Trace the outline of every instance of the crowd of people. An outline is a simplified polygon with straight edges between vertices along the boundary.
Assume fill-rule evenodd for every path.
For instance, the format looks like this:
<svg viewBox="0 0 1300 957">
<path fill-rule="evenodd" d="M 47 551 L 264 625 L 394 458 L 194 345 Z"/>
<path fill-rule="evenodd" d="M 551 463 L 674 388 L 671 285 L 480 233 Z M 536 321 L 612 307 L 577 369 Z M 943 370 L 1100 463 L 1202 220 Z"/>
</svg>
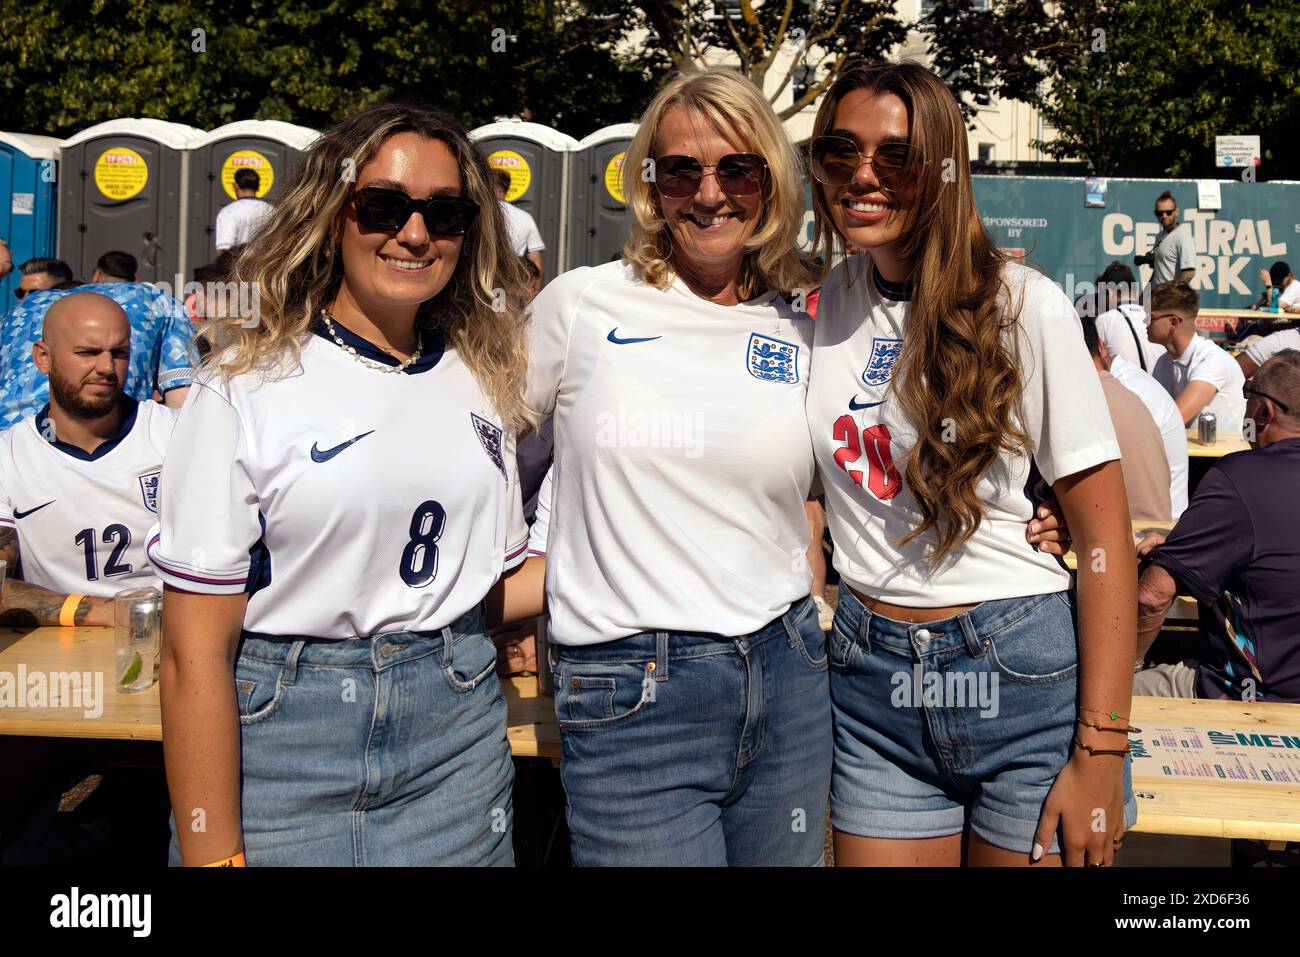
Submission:
<svg viewBox="0 0 1300 957">
<path fill-rule="evenodd" d="M 1152 288 L 1134 296 L 1132 270 L 1116 262 L 1102 276 L 1116 294 L 1082 317 L 1057 285 L 996 248 L 975 208 L 962 115 L 943 81 L 918 64 L 854 64 L 827 91 L 802 155 L 758 89 L 725 68 L 677 76 L 648 105 L 623 167 L 655 171 L 625 182 L 632 231 L 619 261 L 568 271 L 541 288 L 544 243 L 457 119 L 438 109 L 389 102 L 356 111 L 320 136 L 276 206 L 262 205 L 250 170 L 216 224 L 218 260 L 195 278 L 259 288 L 257 321 L 137 282 L 131 256 L 107 252 L 84 286 L 57 260 L 29 261 L 0 346 L 0 555 L 22 574 L 5 582 L 3 622 L 39 625 L 111 624 L 111 595 L 143 581 L 165 588 L 160 685 L 174 865 L 511 864 L 512 770 L 500 673 L 545 668 L 553 683 L 571 854 L 576 865 L 818 865 L 828 808 L 837 865 L 1109 866 L 1136 818 L 1127 741 L 1132 693 L 1300 701 L 1300 652 L 1290 578 L 1300 540 L 1280 488 L 1300 460 L 1300 342 L 1257 343 L 1239 363 L 1195 329 L 1194 259 L 1172 195 L 1161 195 Z M 1181 589 L 1203 604 L 1201 655 L 1143 669 L 1171 599 Z M 1219 460 L 1191 493 L 1186 428 L 1208 413 L 1257 448 Z M 823 521 L 832 543 L 839 598 L 826 631 L 815 596 Z M 962 675 L 978 699 L 900 702 L 898 676 L 949 691 Z M 797 248 L 808 169 L 823 269 Z M 1133 520 L 1175 523 L 1134 548 Z M 529 636 L 545 611 L 548 652 L 538 656 Z M 957 156 L 955 179 L 924 156 Z M 794 303 L 817 288 L 816 320 Z"/>
</svg>

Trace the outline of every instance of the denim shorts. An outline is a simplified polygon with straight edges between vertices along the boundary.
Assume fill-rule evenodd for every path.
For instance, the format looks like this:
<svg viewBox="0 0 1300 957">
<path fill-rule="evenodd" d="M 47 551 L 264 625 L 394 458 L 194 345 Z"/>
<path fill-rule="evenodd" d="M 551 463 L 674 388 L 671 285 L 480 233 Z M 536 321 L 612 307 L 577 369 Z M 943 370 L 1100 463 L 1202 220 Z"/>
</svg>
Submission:
<svg viewBox="0 0 1300 957">
<path fill-rule="evenodd" d="M 577 866 L 816 866 L 822 862 L 832 751 L 826 644 L 814 602 L 805 598 L 759 631 L 736 637 L 676 632 L 648 632 L 590 646 L 551 645 L 556 711 L 562 742 L 561 778 L 566 794 L 572 858 Z"/>
<path fill-rule="evenodd" d="M 832 826 L 846 833 L 882 839 L 915 839 L 948 836 L 962 832 L 966 823 L 990 843 L 1005 849 L 1030 853 L 1044 800 L 1071 752 L 1076 717 L 1078 657 L 1073 593 L 1065 592 L 985 602 L 957 616 L 921 625 L 899 622 L 871 613 L 848 588 L 842 588 L 830 639 L 830 664 L 835 743 L 831 804 Z M 1137 811 L 1130 780 L 1130 758 L 1124 758 L 1125 827 L 1135 824 Z M 1050 851 L 1060 851 L 1055 837 Z"/>
<path fill-rule="evenodd" d="M 242 824 L 245 854 L 249 866 L 511 865 L 513 861 L 511 825 L 513 768 L 506 733 L 506 705 L 495 670 L 496 648 L 485 635 L 480 607 L 438 632 L 400 632 L 346 640 L 243 634 L 233 681 L 240 721 Z M 171 861 L 180 863 L 173 821 Z"/>
</svg>

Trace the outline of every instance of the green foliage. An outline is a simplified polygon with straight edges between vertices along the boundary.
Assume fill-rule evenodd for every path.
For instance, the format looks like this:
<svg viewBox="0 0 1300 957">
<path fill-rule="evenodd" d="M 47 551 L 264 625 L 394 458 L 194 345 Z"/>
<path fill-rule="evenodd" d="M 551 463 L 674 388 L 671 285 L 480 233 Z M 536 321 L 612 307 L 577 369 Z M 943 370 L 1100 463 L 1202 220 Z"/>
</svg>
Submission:
<svg viewBox="0 0 1300 957">
<path fill-rule="evenodd" d="M 627 120 L 645 102 L 668 60 L 652 51 L 620 57 L 614 48 L 640 20 L 619 0 L 488 0 L 435 0 L 415 5 L 395 0 L 189 0 L 160 4 L 139 0 L 94 0 L 90 7 L 61 0 L 0 0 L 0 18 L 9 28 L 0 38 L 0 128 L 63 135 L 108 118 L 137 115 L 157 117 L 207 128 L 244 118 L 279 119 L 319 128 L 356 107 L 391 97 L 419 98 L 449 109 L 473 127 L 501 115 L 522 115 L 580 137 L 605 124 Z"/>
<path fill-rule="evenodd" d="M 939 68 L 961 72 L 953 86 L 968 101 L 980 89 L 1036 105 L 1055 132 L 1039 145 L 1051 156 L 1085 158 L 1100 175 L 1215 176 L 1213 149 L 1215 135 L 1261 134 L 1264 153 L 1262 178 L 1300 178 L 1300 155 L 1288 146 L 1300 112 L 1300 7 L 1292 0 L 1080 0 L 1049 4 L 1028 0 L 997 1 L 990 11 L 974 11 L 965 0 L 939 0 L 925 28 Z"/>
</svg>

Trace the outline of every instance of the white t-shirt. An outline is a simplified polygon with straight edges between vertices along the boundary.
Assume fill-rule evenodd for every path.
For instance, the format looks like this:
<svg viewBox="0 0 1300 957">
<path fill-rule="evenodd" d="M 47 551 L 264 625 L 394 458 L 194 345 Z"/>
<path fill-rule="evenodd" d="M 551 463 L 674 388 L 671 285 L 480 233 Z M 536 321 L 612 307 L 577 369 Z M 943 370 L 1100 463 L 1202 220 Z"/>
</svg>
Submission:
<svg viewBox="0 0 1300 957">
<path fill-rule="evenodd" d="M 530 252 L 542 251 L 546 248 L 534 219 L 528 212 L 504 200 L 499 200 L 505 221 L 511 247 L 521 257 Z"/>
<path fill-rule="evenodd" d="M 1141 304 L 1123 303 L 1116 308 L 1097 317 L 1096 324 L 1100 338 L 1105 342 L 1110 356 L 1121 356 L 1142 370 L 1143 362 L 1139 359 L 1145 359 L 1145 370 L 1149 373 L 1165 350 L 1157 344 L 1150 342 L 1147 336 L 1148 317 Z"/>
<path fill-rule="evenodd" d="M 273 209 L 272 205 L 262 200 L 253 198 L 243 198 L 231 202 L 219 211 L 215 223 L 215 246 L 218 251 L 237 245 L 247 243 Z"/>
<path fill-rule="evenodd" d="M 1246 402 L 1242 389 L 1244 376 L 1237 362 L 1209 338 L 1194 335 L 1183 353 L 1176 358 L 1167 352 L 1158 359 L 1152 375 L 1176 401 L 1190 381 L 1209 382 L 1218 391 L 1202 409 L 1216 415 L 1218 434 L 1237 435 L 1241 433 Z"/>
<path fill-rule="evenodd" d="M 1110 372 L 1121 385 L 1138 395 L 1150 413 L 1161 435 L 1170 469 L 1172 517 L 1175 522 L 1187 507 L 1188 493 L 1188 446 L 1185 426 L 1175 403 L 1168 393 L 1151 375 L 1121 356 L 1116 356 L 1112 361 Z"/>
<path fill-rule="evenodd" d="M 1288 349 L 1300 349 L 1300 329 L 1287 329 L 1267 335 L 1244 349 L 1246 355 L 1258 365 L 1262 365 L 1268 359 L 1279 352 Z M 1300 282 L 1293 282 L 1291 286 L 1300 288 Z"/>
<path fill-rule="evenodd" d="M 503 571 L 523 561 L 527 539 L 518 486 L 512 430 L 504 429 L 470 372 L 452 351 L 441 352 L 437 335 L 425 335 L 425 355 L 405 372 L 394 375 L 363 366 L 331 340 L 317 334 L 304 341 L 300 366 L 278 379 L 247 373 L 224 382 L 210 370 L 200 374 L 185 401 L 163 469 L 163 486 L 171 488 L 150 537 L 149 554 L 165 581 L 178 589 L 209 594 L 250 593 L 243 627 L 252 632 L 337 639 L 443 628 L 480 603 Z M 336 323 L 335 331 L 359 352 L 392 365 L 396 361 Z"/>
<path fill-rule="evenodd" d="M 162 585 L 144 553 L 147 533 L 156 520 L 160 470 L 176 417 L 166 406 L 124 397 L 127 411 L 117 435 L 98 446 L 93 453 L 45 437 L 55 435 L 46 407 L 35 416 L 26 418 L 0 434 L 0 525 L 16 528 L 24 580 L 56 592 L 109 598 L 123 589 Z"/>
<path fill-rule="evenodd" d="M 1283 309 L 1287 307 L 1296 308 L 1300 308 L 1300 280 L 1293 279 L 1281 292 L 1279 299 L 1279 309 Z"/>
<path fill-rule="evenodd" d="M 1013 457 L 1003 453 L 975 487 L 987 513 L 972 537 L 933 570 L 926 557 L 929 535 L 900 547 L 897 541 L 920 523 L 920 510 L 901 476 L 917 435 L 893 394 L 893 369 L 906 337 L 910 302 L 886 296 L 865 253 L 835 266 L 821 290 L 814 349 L 814 374 L 807 399 L 809 424 L 827 501 L 828 523 L 835 544 L 834 563 L 845 582 L 865 595 L 910 607 L 935 607 L 1058 592 L 1070 588 L 1070 575 L 1056 558 L 1038 551 L 1026 541 L 1026 524 L 1033 516 L 1034 464 L 1047 484 L 1121 456 L 1104 394 L 1084 343 L 1080 321 L 1069 299 L 1047 278 L 1016 263 L 1004 267 L 1013 302 L 1022 301 L 1017 363 L 1023 377 L 1023 426 L 1030 440 L 1029 452 Z"/>
<path fill-rule="evenodd" d="M 553 641 L 564 644 L 593 644 L 652 630 L 672 630 L 736 636 L 760 629 L 809 592 L 808 528 L 803 507 L 815 472 L 803 409 L 813 325 L 774 291 L 730 308 L 699 298 L 679 279 L 663 291 L 639 281 L 629 265 L 614 262 L 570 271 L 552 281 L 531 304 L 528 402 L 537 412 L 555 414 L 555 452 L 546 580 Z"/>
</svg>

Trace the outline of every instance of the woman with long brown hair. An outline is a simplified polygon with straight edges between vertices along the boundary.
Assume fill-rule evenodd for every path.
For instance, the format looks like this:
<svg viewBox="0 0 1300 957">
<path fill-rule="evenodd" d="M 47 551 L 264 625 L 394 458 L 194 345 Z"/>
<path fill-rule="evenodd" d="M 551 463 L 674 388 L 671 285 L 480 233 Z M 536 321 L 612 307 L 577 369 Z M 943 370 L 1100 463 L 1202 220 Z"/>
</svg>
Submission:
<svg viewBox="0 0 1300 957">
<path fill-rule="evenodd" d="M 973 198 L 964 124 L 945 84 L 918 64 L 853 65 L 840 75 L 820 106 L 809 148 L 818 232 L 826 251 L 865 248 L 833 269 L 821 291 L 807 413 L 825 489 L 841 589 L 830 652 L 836 752 L 831 801 L 837 863 L 854 864 L 1106 864 L 1137 813 L 1129 785 L 1126 730 L 1135 642 L 1135 560 L 1113 427 L 1070 302 L 1047 278 L 1004 259 L 981 223 Z M 1039 478 L 1058 496 L 1080 556 L 1077 600 L 1066 568 L 1023 541 Z"/>
<path fill-rule="evenodd" d="M 493 643 L 485 636 L 485 617 L 514 618 L 540 613 L 540 601 L 517 600 L 526 543 L 514 458 L 514 433 L 526 423 L 522 267 L 509 248 L 488 167 L 458 122 L 441 110 L 385 103 L 350 115 L 316 141 L 272 216 L 238 258 L 234 279 L 252 290 L 257 313 L 213 320 L 202 331 L 212 347 L 180 416 L 162 469 L 160 522 L 150 534 L 149 553 L 166 585 L 161 685 L 166 765 L 174 819 L 174 864 L 510 864 L 511 763 Z M 519 593 L 539 595 L 539 580 Z"/>
</svg>

